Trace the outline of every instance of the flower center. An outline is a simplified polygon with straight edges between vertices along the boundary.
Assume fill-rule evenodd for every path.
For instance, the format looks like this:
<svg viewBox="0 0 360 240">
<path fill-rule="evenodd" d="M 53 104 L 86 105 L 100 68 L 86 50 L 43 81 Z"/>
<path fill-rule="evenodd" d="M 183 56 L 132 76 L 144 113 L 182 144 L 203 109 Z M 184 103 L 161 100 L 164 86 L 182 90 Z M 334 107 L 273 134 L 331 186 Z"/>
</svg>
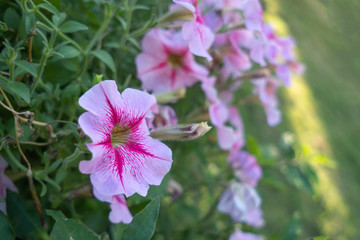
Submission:
<svg viewBox="0 0 360 240">
<path fill-rule="evenodd" d="M 183 65 L 183 60 L 181 55 L 177 54 L 170 54 L 167 61 L 172 67 L 177 68 L 182 67 Z"/>
<path fill-rule="evenodd" d="M 111 137 L 111 142 L 114 148 L 115 147 L 116 147 L 126 143 L 127 142 L 130 131 L 130 128 L 119 125 L 115 125 L 112 132 Z"/>
</svg>

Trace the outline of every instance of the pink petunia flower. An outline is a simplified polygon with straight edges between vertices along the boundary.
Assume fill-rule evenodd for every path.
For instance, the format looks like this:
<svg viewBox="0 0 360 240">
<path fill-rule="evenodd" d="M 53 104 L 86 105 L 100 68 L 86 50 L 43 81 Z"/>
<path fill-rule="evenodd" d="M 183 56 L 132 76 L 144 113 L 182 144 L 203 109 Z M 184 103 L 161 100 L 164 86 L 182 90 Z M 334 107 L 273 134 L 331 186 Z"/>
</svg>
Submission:
<svg viewBox="0 0 360 240">
<path fill-rule="evenodd" d="M 213 43 L 215 36 L 209 27 L 205 25 L 202 16 L 200 8 L 198 6 L 197 0 L 173 0 L 173 2 L 187 9 L 192 12 L 194 17 L 192 21 L 184 23 L 182 27 L 182 35 L 186 42 L 188 42 L 190 50 L 194 55 L 201 56 L 206 58 L 210 61 L 213 59 L 207 51 Z"/>
<path fill-rule="evenodd" d="M 125 224 L 129 224 L 132 220 L 133 219 L 132 215 L 129 210 L 124 196 L 123 194 L 120 194 L 112 196 L 107 196 L 103 195 L 100 193 L 95 189 L 93 191 L 94 195 L 97 199 L 101 201 L 110 203 L 110 206 L 111 210 L 109 214 L 109 219 L 112 223 L 116 224 L 121 222 Z"/>
<path fill-rule="evenodd" d="M 232 181 L 229 186 L 222 195 L 219 202 L 218 207 L 218 211 L 229 214 L 235 222 L 243 222 L 253 226 L 254 221 L 252 221 L 254 211 L 261 211 L 260 207 L 261 203 L 261 199 L 255 189 L 250 185 Z M 260 226 L 259 221 L 263 224 L 262 219 L 257 219 L 257 222 L 255 222 L 255 227 Z"/>
<path fill-rule="evenodd" d="M 269 126 L 274 126 L 280 123 L 281 121 L 281 113 L 279 109 L 278 108 L 278 100 L 276 94 L 277 90 L 280 85 L 278 81 L 275 78 L 271 77 L 267 77 L 265 78 L 261 78 L 252 80 L 252 82 L 255 86 L 255 93 L 258 94 L 259 98 L 263 105 L 266 114 L 267 120 Z"/>
<path fill-rule="evenodd" d="M 229 37 L 228 38 L 229 43 L 227 48 L 223 53 L 223 57 L 224 63 L 223 67 L 221 71 L 226 79 L 230 77 L 236 78 L 241 76 L 243 71 L 249 70 L 250 69 L 252 65 L 249 57 L 247 53 L 242 50 L 239 45 L 241 41 L 236 33 L 236 31 L 233 31 L 228 33 Z"/>
<path fill-rule="evenodd" d="M 122 194 L 130 196 L 136 192 L 145 197 L 150 184 L 155 185 L 159 185 L 165 175 L 170 169 L 172 162 L 172 152 L 167 146 L 158 140 L 152 139 L 149 135 L 149 131 L 146 123 L 145 116 L 150 109 L 156 102 L 156 98 L 142 91 L 127 88 L 120 94 L 117 89 L 116 81 L 108 80 L 99 83 L 86 92 L 79 100 L 79 105 L 88 111 L 82 114 L 79 119 L 79 123 L 82 130 L 91 138 L 92 143 L 87 144 L 88 149 L 92 152 L 93 156 L 92 161 L 81 161 L 79 167 L 80 171 L 85 174 L 90 174 L 91 181 L 95 189 L 102 195 L 111 196 Z"/>
<path fill-rule="evenodd" d="M 208 76 L 208 70 L 196 62 L 193 55 L 191 53 L 187 44 L 183 39 L 180 33 L 159 29 L 151 29 L 145 36 L 142 42 L 142 46 L 143 52 L 136 57 L 136 62 L 138 77 L 142 82 L 143 89 L 153 91 L 153 93 L 161 93 L 184 87 L 189 87 L 201 79 Z"/>
<path fill-rule="evenodd" d="M 224 103 L 220 101 L 220 102 L 210 105 L 209 109 L 209 113 L 210 119 L 213 124 L 216 128 L 217 132 L 219 145 L 221 149 L 225 150 L 236 151 L 240 150 L 244 145 L 245 142 L 244 137 L 244 131 L 242 121 L 238 111 L 235 107 L 227 107 Z M 230 125 L 229 127 L 227 123 Z"/>
<path fill-rule="evenodd" d="M 243 182 L 255 187 L 262 176 L 262 172 L 261 168 L 257 162 L 256 157 L 250 154 L 245 151 L 241 151 L 239 152 L 233 153 L 228 157 L 228 161 L 231 166 L 234 170 L 234 174 Z"/>
<path fill-rule="evenodd" d="M 236 230 L 236 232 L 231 235 L 229 239 L 230 240 L 263 240 L 263 238 L 259 236 L 252 233 L 247 233 L 243 232 L 240 230 Z"/>
<path fill-rule="evenodd" d="M 15 192 L 18 192 L 18 190 L 16 186 L 14 184 L 5 174 L 5 170 L 8 166 L 8 164 L 2 156 L 0 154 L 0 198 L 4 200 L 5 202 L 6 197 L 6 190 L 8 189 Z M 0 206 L 0 210 L 6 213 L 6 203 L 1 201 Z"/>
<path fill-rule="evenodd" d="M 262 3 L 258 0 L 248 0 L 244 5 L 242 9 L 244 13 L 245 17 L 245 25 L 247 29 L 251 30 L 255 30 L 261 32 L 263 27 L 263 12 L 261 4 Z"/>
</svg>

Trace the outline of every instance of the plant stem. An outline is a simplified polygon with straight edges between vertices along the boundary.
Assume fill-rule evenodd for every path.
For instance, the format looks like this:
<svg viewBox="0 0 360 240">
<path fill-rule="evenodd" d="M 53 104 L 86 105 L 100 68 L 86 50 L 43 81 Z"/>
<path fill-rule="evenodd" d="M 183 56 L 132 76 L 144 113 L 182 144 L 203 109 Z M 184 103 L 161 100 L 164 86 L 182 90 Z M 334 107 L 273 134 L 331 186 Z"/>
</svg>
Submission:
<svg viewBox="0 0 360 240">
<path fill-rule="evenodd" d="M 48 57 L 49 57 L 56 39 L 57 33 L 56 31 L 53 31 L 51 36 L 50 39 L 49 44 L 45 50 L 44 48 L 43 54 L 41 58 L 40 65 L 37 75 L 36 79 L 35 79 L 33 84 L 30 89 L 30 95 L 32 95 L 40 81 L 42 81 L 42 78 L 41 78 L 45 68 L 47 61 Z"/>
<path fill-rule="evenodd" d="M 95 35 L 86 47 L 85 50 L 85 55 L 88 55 L 89 53 L 96 43 L 108 26 L 115 12 L 116 11 L 111 11 L 110 7 L 106 5 L 105 10 L 105 18 L 102 24 L 98 30 Z"/>
<path fill-rule="evenodd" d="M 3 91 L 0 87 L 0 91 L 8 105 L 8 107 L 12 109 L 13 110 L 12 112 L 14 116 L 15 128 L 15 137 L 18 149 L 20 153 L 27 165 L 28 166 L 27 171 L 27 175 L 29 183 L 30 189 L 34 203 L 34 204 L 39 215 L 40 216 L 42 225 L 44 226 L 45 224 L 44 218 L 42 214 L 42 210 L 39 198 L 38 197 L 34 184 L 33 180 L 33 176 L 31 168 L 31 165 L 26 156 L 23 152 L 21 148 L 20 143 L 18 137 L 18 120 L 19 116 L 15 113 L 11 103 L 4 92 Z M 18 165 L 21 169 L 25 170 L 23 166 Z"/>
<path fill-rule="evenodd" d="M 15 77 L 14 76 L 14 68 L 15 66 L 13 62 L 11 62 L 10 65 L 10 81 L 14 81 Z"/>
</svg>

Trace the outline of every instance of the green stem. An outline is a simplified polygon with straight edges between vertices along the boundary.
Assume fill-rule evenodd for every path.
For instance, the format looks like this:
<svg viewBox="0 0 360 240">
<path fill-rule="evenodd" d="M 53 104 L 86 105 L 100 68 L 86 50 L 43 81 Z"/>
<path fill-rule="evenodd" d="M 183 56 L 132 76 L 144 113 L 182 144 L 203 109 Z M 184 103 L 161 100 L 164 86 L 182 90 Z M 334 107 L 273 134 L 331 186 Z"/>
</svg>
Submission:
<svg viewBox="0 0 360 240">
<path fill-rule="evenodd" d="M 26 172 L 29 170 L 19 162 L 14 156 L 9 149 L 10 148 L 5 148 L 5 152 L 6 151 L 8 155 L 10 160 L 20 169 L 24 172 Z"/>
<path fill-rule="evenodd" d="M 84 53 L 84 51 L 82 47 L 66 35 L 63 33 L 43 14 L 40 10 L 36 9 L 35 12 L 38 16 L 39 16 L 45 21 L 47 25 L 43 24 L 44 23 L 39 22 L 39 26 L 40 26 L 48 30 L 51 29 L 55 30 L 59 36 L 60 37 L 67 41 L 80 51 L 83 55 Z M 50 26 L 47 26 L 48 25 Z"/>
<path fill-rule="evenodd" d="M 75 152 L 71 155 L 65 158 L 63 164 L 63 165 L 65 168 L 66 169 L 70 163 L 78 158 L 78 157 L 81 153 L 82 152 L 80 148 L 78 147 L 76 147 Z"/>
<path fill-rule="evenodd" d="M 105 18 L 102 24 L 98 30 L 95 35 L 92 39 L 87 46 L 85 50 L 85 55 L 88 55 L 89 53 L 96 43 L 108 26 L 114 14 L 117 9 L 115 11 L 111 11 L 111 7 L 107 6 L 105 8 Z"/>
<path fill-rule="evenodd" d="M 84 60 L 82 64 L 81 69 L 78 75 L 77 76 L 77 81 L 80 82 L 81 82 L 81 78 L 85 72 L 87 67 L 88 59 L 88 57 L 86 56 L 84 56 Z"/>
<path fill-rule="evenodd" d="M 57 33 L 58 32 L 54 31 L 53 32 L 50 38 L 49 44 L 45 50 L 44 48 L 43 54 L 41 58 L 40 65 L 37 75 L 36 79 L 35 79 L 33 84 L 30 89 L 30 94 L 32 95 L 34 92 L 40 81 L 42 81 L 42 77 L 41 79 L 43 73 L 49 56 L 52 50 L 52 48 L 55 42 Z"/>
<path fill-rule="evenodd" d="M 12 59 L 10 62 L 9 60 L 10 75 L 10 81 L 14 81 L 15 79 L 14 73 L 15 71 L 14 72 L 15 66 L 15 65 Z"/>
</svg>

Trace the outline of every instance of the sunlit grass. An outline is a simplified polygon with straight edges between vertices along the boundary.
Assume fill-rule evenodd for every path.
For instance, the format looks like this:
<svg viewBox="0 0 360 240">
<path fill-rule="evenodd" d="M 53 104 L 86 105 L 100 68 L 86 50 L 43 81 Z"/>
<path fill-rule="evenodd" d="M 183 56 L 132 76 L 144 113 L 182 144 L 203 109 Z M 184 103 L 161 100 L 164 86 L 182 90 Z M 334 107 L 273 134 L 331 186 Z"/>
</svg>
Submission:
<svg viewBox="0 0 360 240">
<path fill-rule="evenodd" d="M 316 185 L 316 196 L 313 198 L 324 203 L 326 211 L 320 216 L 313 216 L 313 222 L 320 221 L 320 226 L 323 233 L 328 236 L 335 237 L 338 239 L 347 239 L 347 236 L 352 235 L 354 230 L 352 227 L 347 225 L 349 214 L 349 210 L 338 187 L 337 180 L 339 178 L 335 162 L 328 159 L 333 159 L 333 155 L 323 123 L 316 110 L 315 101 L 309 87 L 303 78 L 296 77 L 291 88 L 285 90 L 285 101 L 288 101 L 285 114 L 304 151 L 305 158 L 300 158 L 308 160 L 311 165 L 315 170 L 318 176 L 318 181 Z M 287 24 L 278 15 L 279 6 L 277 2 L 267 0 L 266 5 L 268 10 L 265 17 L 267 21 L 272 23 L 276 30 L 281 35 L 290 35 Z M 324 13 L 319 17 L 327 18 Z"/>
</svg>

